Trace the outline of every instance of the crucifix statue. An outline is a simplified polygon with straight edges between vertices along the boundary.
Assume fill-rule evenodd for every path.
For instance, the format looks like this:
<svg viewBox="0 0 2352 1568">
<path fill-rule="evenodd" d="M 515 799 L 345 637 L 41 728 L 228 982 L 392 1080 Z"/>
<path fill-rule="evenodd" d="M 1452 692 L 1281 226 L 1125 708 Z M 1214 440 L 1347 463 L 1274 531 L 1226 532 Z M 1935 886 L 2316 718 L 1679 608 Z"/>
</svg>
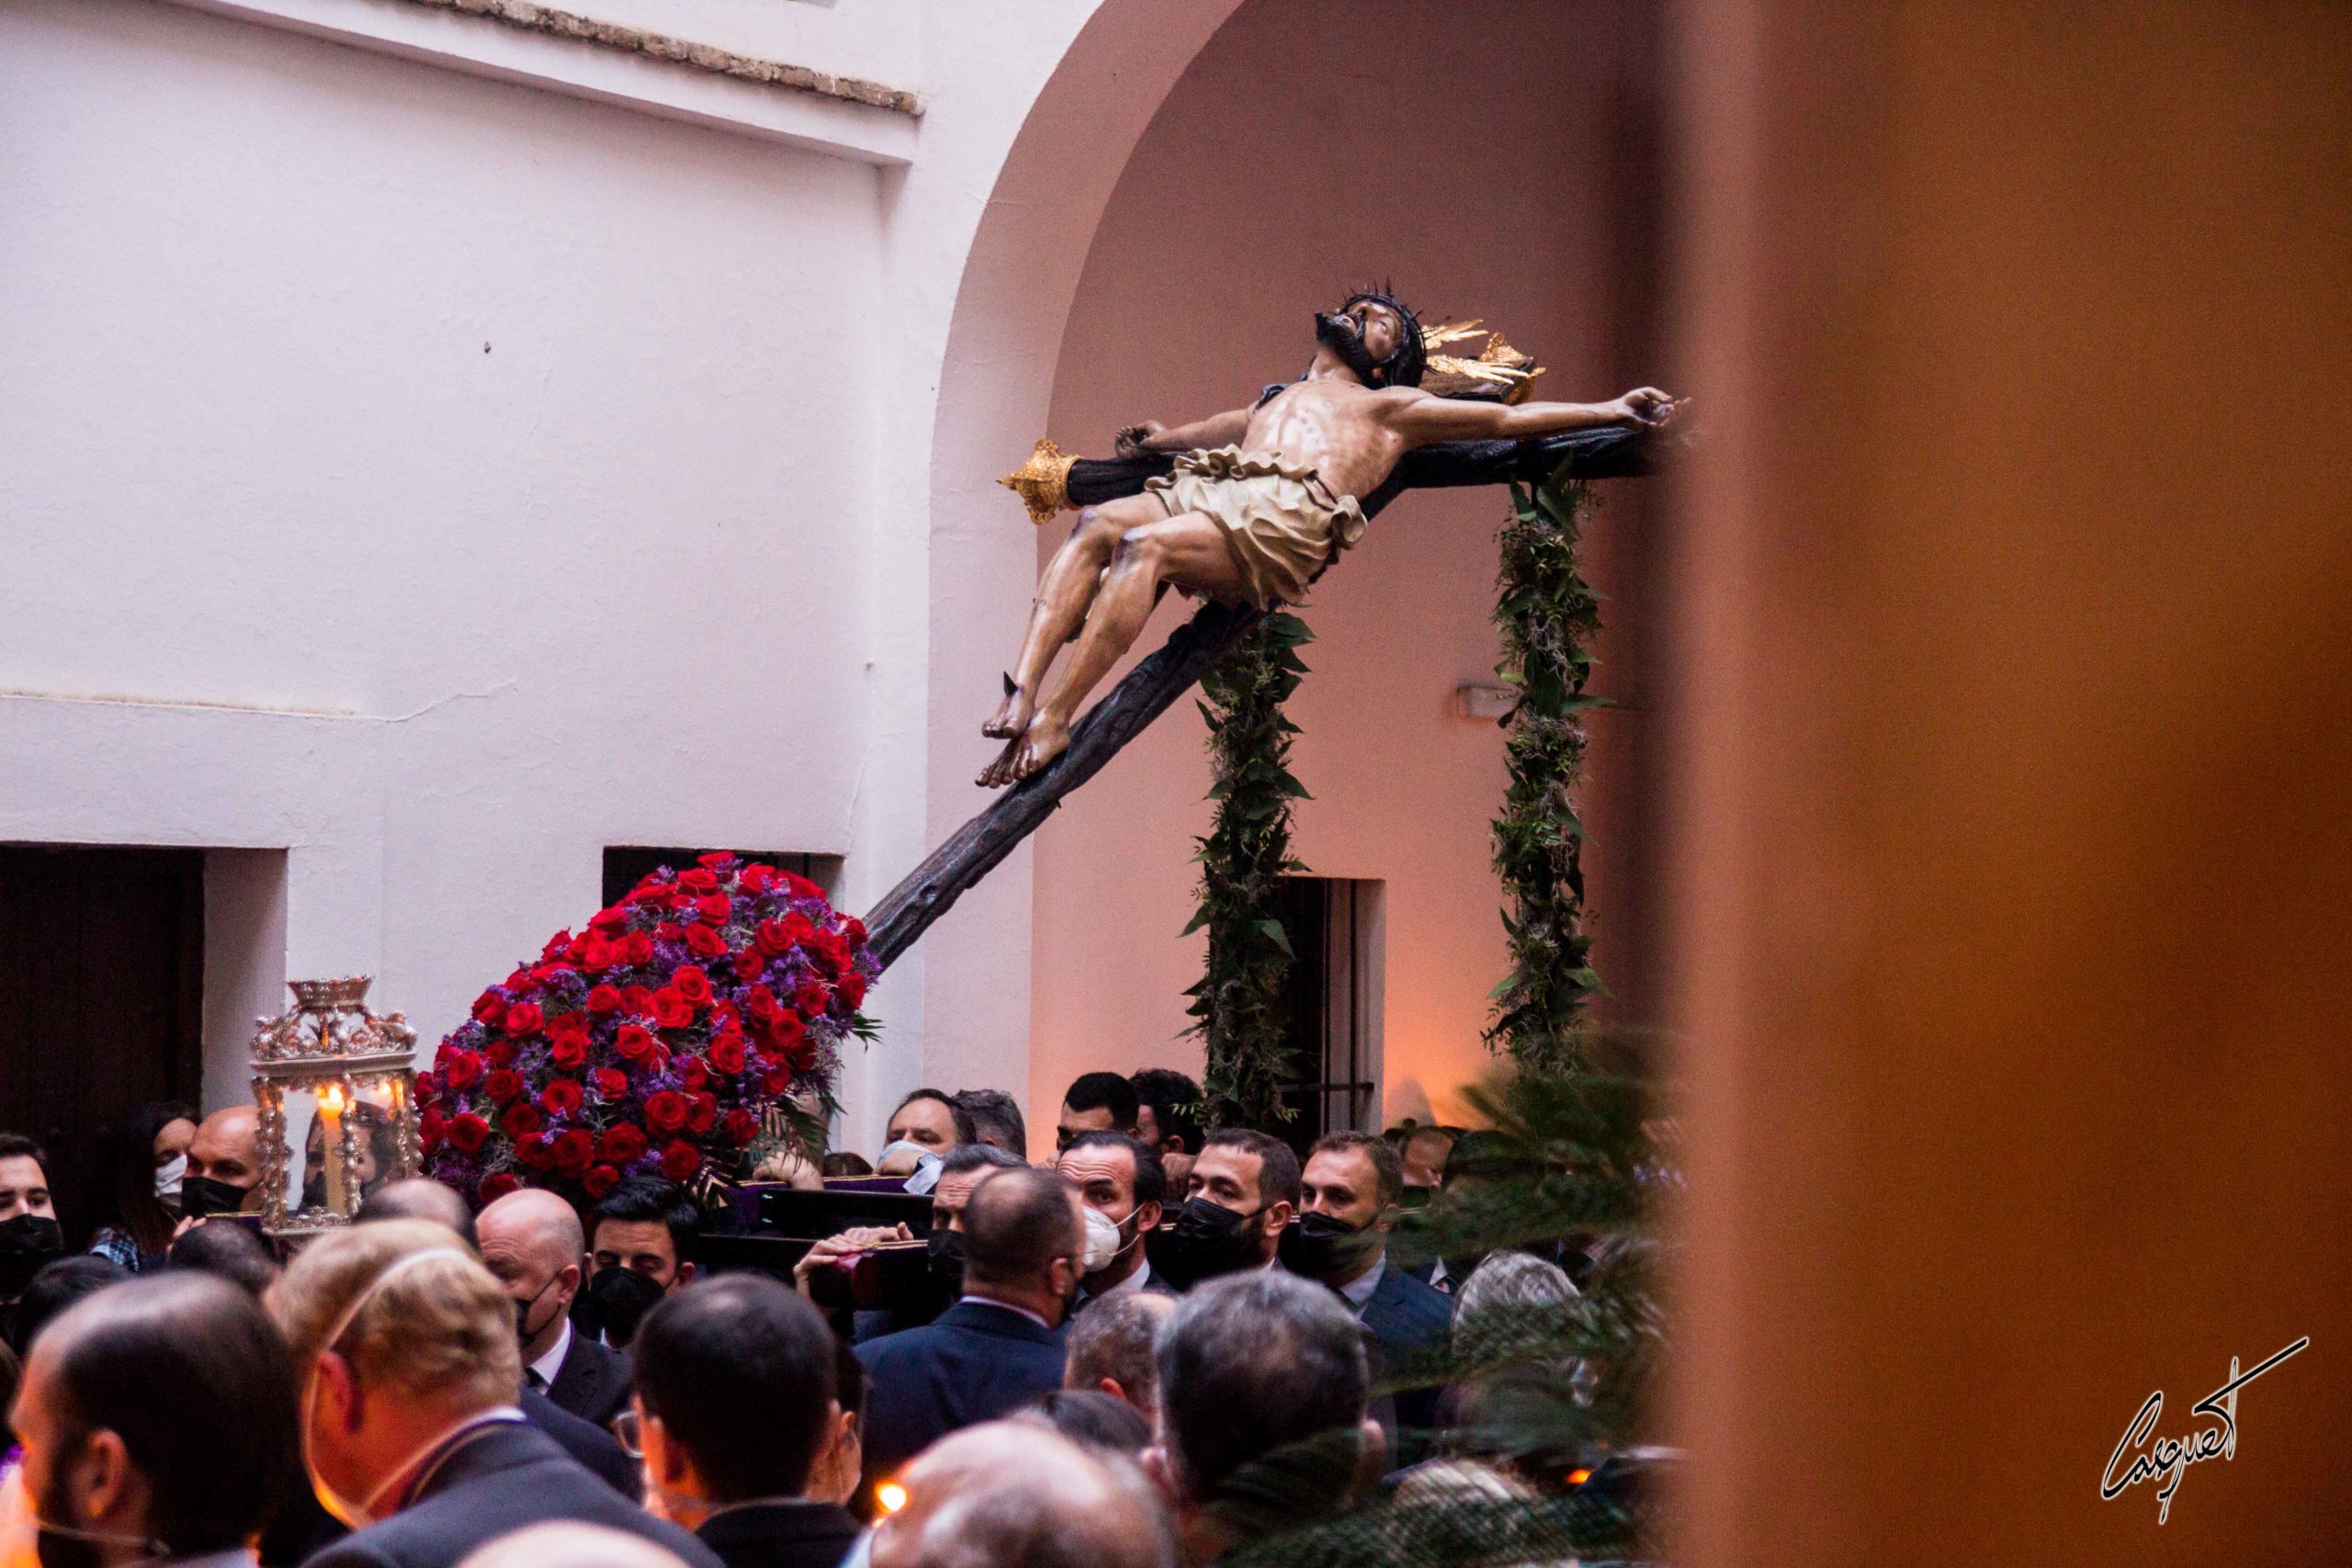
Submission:
<svg viewBox="0 0 2352 1568">
<path fill-rule="evenodd" d="M 1078 706 L 1136 638 L 1165 588 L 1260 612 L 1302 601 L 1314 579 L 1363 534 L 1366 498 L 1385 487 L 1407 454 L 1439 443 L 1533 438 L 1600 428 L 1658 430 L 1674 419 L 1678 400 L 1646 387 L 1603 404 L 1485 401 L 1438 396 L 1421 388 L 1427 357 L 1423 329 L 1411 310 L 1384 291 L 1353 294 L 1336 313 L 1316 313 L 1314 358 L 1300 380 L 1268 388 L 1255 403 L 1170 430 L 1151 422 L 1120 433 L 1121 458 L 1174 455 L 1171 471 L 1148 480 L 1142 492 L 1089 507 L 1047 567 L 1002 705 L 981 728 L 1006 744 L 978 781 L 994 788 L 1031 778 L 1066 750 Z M 1074 644 L 1048 687 L 1049 668 L 1064 644 Z"/>
</svg>

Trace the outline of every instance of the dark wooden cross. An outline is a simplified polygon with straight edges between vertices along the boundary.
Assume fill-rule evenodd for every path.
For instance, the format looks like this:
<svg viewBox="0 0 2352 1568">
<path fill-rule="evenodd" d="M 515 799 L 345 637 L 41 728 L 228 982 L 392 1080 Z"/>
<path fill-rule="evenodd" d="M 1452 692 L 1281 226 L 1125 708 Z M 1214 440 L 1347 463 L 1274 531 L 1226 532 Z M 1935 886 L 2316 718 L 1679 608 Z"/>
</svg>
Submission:
<svg viewBox="0 0 2352 1568">
<path fill-rule="evenodd" d="M 865 917 L 873 954 L 886 968 L 1021 841 L 1042 826 L 1062 799 L 1099 772 L 1115 753 L 1190 689 L 1260 617 L 1257 611 L 1209 602 L 1072 726 L 1069 747 L 1046 768 L 1014 786 L 942 844 Z M 1531 439 L 1434 444 L 1408 453 L 1385 482 L 1360 502 L 1369 518 L 1406 490 L 1544 481 L 1562 470 L 1576 479 L 1625 477 L 1653 472 L 1690 439 L 1680 430 L 1654 433 L 1609 426 Z M 1163 456 L 1133 459 L 1076 459 L 1065 479 L 1069 502 L 1082 507 L 1140 492 L 1148 479 L 1170 471 L 1174 458 Z"/>
</svg>

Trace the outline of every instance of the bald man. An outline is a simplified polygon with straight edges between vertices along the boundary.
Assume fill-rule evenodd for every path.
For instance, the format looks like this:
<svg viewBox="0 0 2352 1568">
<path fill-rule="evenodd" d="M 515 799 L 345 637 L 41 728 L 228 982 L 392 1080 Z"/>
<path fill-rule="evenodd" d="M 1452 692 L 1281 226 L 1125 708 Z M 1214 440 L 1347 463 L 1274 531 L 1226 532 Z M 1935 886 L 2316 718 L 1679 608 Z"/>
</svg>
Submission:
<svg viewBox="0 0 2352 1568">
<path fill-rule="evenodd" d="M 481 1211 L 475 1223 L 482 1261 L 514 1302 L 526 1388 L 544 1393 L 556 1405 L 603 1427 L 628 1406 L 634 1388 L 628 1356 L 575 1332 L 568 1315 L 584 1273 L 585 1237 L 581 1221 L 568 1202 L 545 1190 L 525 1189 L 498 1199 Z"/>
<path fill-rule="evenodd" d="M 933 1444 L 901 1473 L 908 1503 L 878 1523 L 870 1546 L 872 1568 L 1021 1568 L 1038 1562 L 1085 1562 L 1094 1568 L 1169 1568 L 1176 1562 L 1168 1523 L 1149 1486 L 1130 1465 L 1081 1449 L 1051 1429 L 1024 1422 L 998 1421 L 967 1428 Z"/>
<path fill-rule="evenodd" d="M 192 1222 L 212 1213 L 260 1208 L 262 1200 L 258 1189 L 262 1174 L 258 1145 L 258 1111 L 250 1104 L 232 1106 L 214 1112 L 201 1122 L 187 1151 L 187 1166 L 182 1183 L 182 1213 Z"/>
</svg>

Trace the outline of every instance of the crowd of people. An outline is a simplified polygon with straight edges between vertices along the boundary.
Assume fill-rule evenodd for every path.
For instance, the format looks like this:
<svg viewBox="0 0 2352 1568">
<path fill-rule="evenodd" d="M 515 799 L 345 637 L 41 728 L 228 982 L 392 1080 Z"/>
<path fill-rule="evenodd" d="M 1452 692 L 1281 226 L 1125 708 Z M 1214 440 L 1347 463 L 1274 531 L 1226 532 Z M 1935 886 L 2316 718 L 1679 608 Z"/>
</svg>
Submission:
<svg viewBox="0 0 2352 1568">
<path fill-rule="evenodd" d="M 353 1221 L 281 1258 L 243 1214 L 262 1175 L 254 1110 L 155 1106 L 130 1123 L 123 1181 L 83 1252 L 69 1255 L 38 1145 L 0 1133 L 0 1374 L 14 1434 L 0 1490 L 0 1568 L 29 1557 L 46 1568 L 156 1562 L 357 1568 L 799 1568 L 1204 1562 L 1370 1491 L 1463 1477 L 1499 1496 L 1534 1495 L 1506 1457 L 1442 1435 L 1481 1391 L 1413 1378 L 1490 1315 L 1571 1299 L 1575 1288 L 1555 1263 L 1512 1252 L 1411 1271 L 1388 1257 L 1389 1229 L 1479 1135 L 1430 1127 L 1322 1136 L 1305 1154 L 1257 1129 L 1201 1127 L 1199 1087 L 1172 1071 L 1081 1076 L 1060 1105 L 1050 1161 L 1032 1166 L 1020 1107 L 1001 1091 L 918 1089 L 895 1108 L 873 1161 L 840 1151 L 787 1172 L 794 1186 L 859 1176 L 858 1189 L 927 1198 L 930 1227 L 854 1227 L 808 1244 L 789 1273 L 710 1265 L 707 1211 L 672 1182 L 632 1176 L 584 1213 L 553 1191 L 526 1187 L 473 1212 L 456 1190 L 416 1178 L 369 1191 Z M 908 1258 L 923 1287 L 864 1308 L 825 1280 L 882 1252 Z"/>
</svg>

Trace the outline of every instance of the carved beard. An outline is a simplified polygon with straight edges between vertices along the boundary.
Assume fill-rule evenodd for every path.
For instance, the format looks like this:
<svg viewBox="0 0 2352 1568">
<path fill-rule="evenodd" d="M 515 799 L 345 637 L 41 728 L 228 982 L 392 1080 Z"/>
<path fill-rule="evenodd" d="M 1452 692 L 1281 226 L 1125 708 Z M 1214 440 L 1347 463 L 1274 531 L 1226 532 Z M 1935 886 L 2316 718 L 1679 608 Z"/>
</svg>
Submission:
<svg viewBox="0 0 2352 1568">
<path fill-rule="evenodd" d="M 1329 348 L 1368 385 L 1378 386 L 1382 378 L 1382 363 L 1372 357 L 1351 317 L 1316 312 L 1316 335 L 1318 344 Z"/>
</svg>

